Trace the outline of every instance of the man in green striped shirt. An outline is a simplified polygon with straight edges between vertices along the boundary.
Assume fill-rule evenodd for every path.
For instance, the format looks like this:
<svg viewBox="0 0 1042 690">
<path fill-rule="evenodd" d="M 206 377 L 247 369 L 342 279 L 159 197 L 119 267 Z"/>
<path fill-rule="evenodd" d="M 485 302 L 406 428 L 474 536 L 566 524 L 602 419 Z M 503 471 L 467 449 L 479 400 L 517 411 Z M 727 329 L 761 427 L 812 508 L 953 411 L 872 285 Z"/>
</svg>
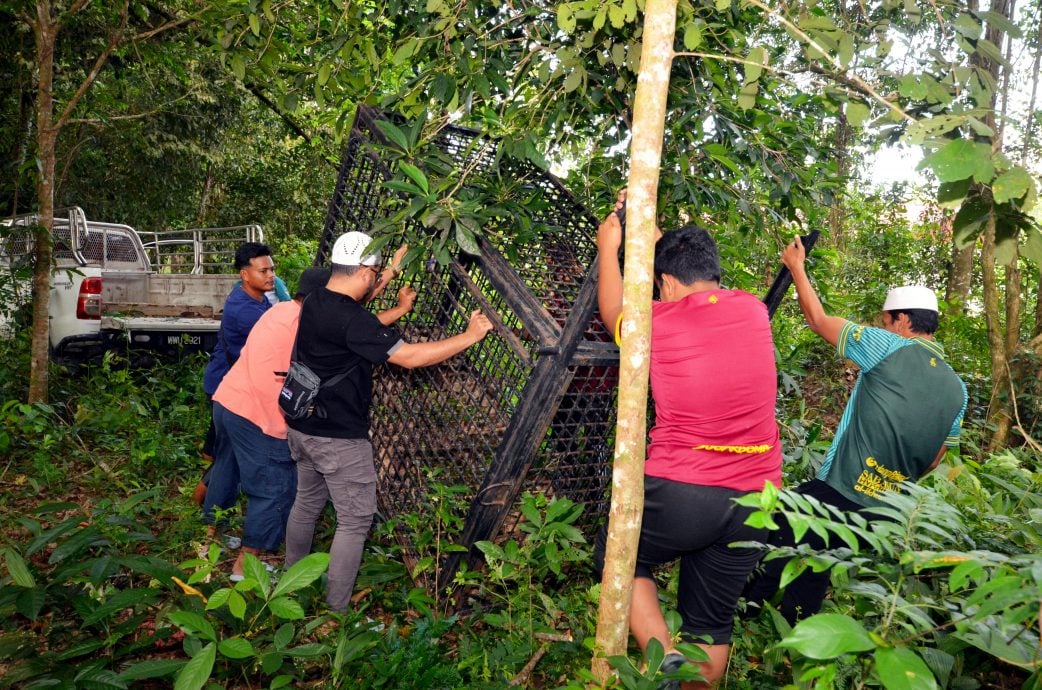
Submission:
<svg viewBox="0 0 1042 690">
<path fill-rule="evenodd" d="M 815 478 L 795 490 L 848 512 L 884 504 L 879 498 L 887 491 L 900 492 L 903 481 L 917 481 L 940 462 L 948 448 L 958 446 L 961 423 L 967 404 L 966 386 L 946 362 L 944 348 L 933 337 L 938 321 L 937 298 L 929 288 L 908 285 L 890 290 L 883 307 L 883 328 L 863 326 L 826 314 L 808 279 L 805 268 L 805 251 L 798 236 L 783 252 L 782 261 L 791 272 L 802 312 L 811 330 L 836 347 L 839 355 L 856 363 L 861 371 L 823 464 Z M 780 611 L 791 622 L 819 611 L 830 577 L 828 573 L 805 573 L 786 588 Z M 755 603 L 775 593 L 785 560 L 769 561 L 764 575 L 745 592 L 748 600 Z M 771 535 L 773 545 L 795 545 L 791 530 L 786 527 Z M 825 548 L 817 536 L 804 538 L 815 548 Z"/>
</svg>

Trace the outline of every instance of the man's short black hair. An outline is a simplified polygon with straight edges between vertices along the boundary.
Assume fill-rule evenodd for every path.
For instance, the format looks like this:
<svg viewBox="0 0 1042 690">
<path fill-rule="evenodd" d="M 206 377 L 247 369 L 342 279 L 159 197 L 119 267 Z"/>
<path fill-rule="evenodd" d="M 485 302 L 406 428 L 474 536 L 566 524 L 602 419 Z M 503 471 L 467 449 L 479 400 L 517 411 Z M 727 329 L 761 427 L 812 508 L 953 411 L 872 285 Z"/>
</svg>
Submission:
<svg viewBox="0 0 1042 690">
<path fill-rule="evenodd" d="M 331 275 L 336 276 L 349 276 L 353 275 L 362 269 L 368 269 L 369 267 L 361 265 L 348 265 L 333 263 L 331 265 Z"/>
<path fill-rule="evenodd" d="M 721 278 L 721 268 L 718 250 L 715 242 L 707 230 L 696 225 L 686 225 L 676 230 L 665 233 L 657 243 L 655 249 L 654 270 L 656 279 L 660 279 L 663 274 L 672 275 L 684 285 L 690 285 L 699 280 L 719 282 Z"/>
<path fill-rule="evenodd" d="M 927 335 L 932 335 L 938 329 L 938 313 L 932 310 L 926 309 L 903 309 L 888 311 L 892 319 L 896 320 L 899 314 L 907 314 L 909 318 L 911 330 L 916 333 Z"/>
<path fill-rule="evenodd" d="M 270 248 L 265 244 L 253 242 L 246 242 L 239 246 L 235 254 L 234 266 L 236 270 L 241 270 L 249 266 L 252 259 L 267 256 L 271 256 Z"/>
</svg>

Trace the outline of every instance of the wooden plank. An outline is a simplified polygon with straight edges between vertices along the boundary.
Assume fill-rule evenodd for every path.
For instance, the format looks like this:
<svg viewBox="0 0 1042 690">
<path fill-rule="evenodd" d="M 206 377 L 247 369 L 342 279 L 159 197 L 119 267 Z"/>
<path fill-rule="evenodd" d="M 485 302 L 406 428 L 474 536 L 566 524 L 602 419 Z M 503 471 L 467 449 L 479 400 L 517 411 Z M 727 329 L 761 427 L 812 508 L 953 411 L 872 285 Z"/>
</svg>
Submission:
<svg viewBox="0 0 1042 690">
<path fill-rule="evenodd" d="M 182 317 L 215 318 L 215 311 L 211 306 L 207 305 L 190 306 L 103 302 L 103 315 L 115 315 L 153 317 Z"/>
</svg>

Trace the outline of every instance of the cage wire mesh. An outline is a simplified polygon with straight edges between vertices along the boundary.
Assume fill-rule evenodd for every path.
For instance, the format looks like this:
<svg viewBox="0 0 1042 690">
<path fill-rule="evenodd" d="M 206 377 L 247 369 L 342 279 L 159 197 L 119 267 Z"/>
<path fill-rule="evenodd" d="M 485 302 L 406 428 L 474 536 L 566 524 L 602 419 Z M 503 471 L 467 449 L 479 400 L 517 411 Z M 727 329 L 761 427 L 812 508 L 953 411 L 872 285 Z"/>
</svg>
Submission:
<svg viewBox="0 0 1042 690">
<path fill-rule="evenodd" d="M 445 266 L 432 260 L 410 280 L 419 295 L 412 312 L 398 322 L 407 343 L 445 338 L 465 330 L 472 310 L 480 307 L 496 327 L 483 341 L 440 366 L 411 370 L 386 365 L 374 371 L 371 435 L 377 464 L 380 512 L 387 518 L 428 511 L 432 483 L 464 487 L 470 504 L 464 519 L 462 544 L 469 548 L 478 540 L 503 538 L 517 526 L 520 494 L 530 490 L 587 504 L 581 527 L 589 539 L 607 511 L 615 417 L 618 352 L 611 336 L 594 314 L 595 286 L 590 273 L 596 256 L 596 219 L 569 194 L 555 177 L 526 163 L 511 162 L 498 172 L 525 180 L 518 193 L 541 195 L 542 216 L 531 220 L 548 229 L 538 241 L 509 244 L 497 227 L 483 227 L 480 256 L 461 255 Z M 371 233 L 375 222 L 388 213 L 385 203 L 392 193 L 382 183 L 391 177 L 393 162 L 382 159 L 377 144 L 383 140 L 375 121 L 384 116 L 376 110 L 360 106 L 344 155 L 315 262 L 326 264 L 330 248 L 340 234 L 353 229 Z M 457 169 L 499 167 L 495 142 L 472 130 L 451 126 L 444 129 L 434 144 Z M 462 560 L 458 553 L 443 559 L 434 575 L 418 578 L 428 589 L 451 581 Z M 396 532 L 411 567 L 422 557 L 405 528 Z M 396 280 L 373 306 L 377 311 L 394 305 L 399 284 Z"/>
</svg>

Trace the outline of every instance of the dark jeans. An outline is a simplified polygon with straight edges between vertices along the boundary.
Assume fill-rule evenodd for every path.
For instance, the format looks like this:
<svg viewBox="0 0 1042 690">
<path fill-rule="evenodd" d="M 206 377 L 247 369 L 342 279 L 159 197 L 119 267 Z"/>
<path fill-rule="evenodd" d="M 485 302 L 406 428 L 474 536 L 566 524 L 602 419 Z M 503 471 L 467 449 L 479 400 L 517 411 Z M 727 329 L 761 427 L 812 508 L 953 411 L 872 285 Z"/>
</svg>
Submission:
<svg viewBox="0 0 1042 690">
<path fill-rule="evenodd" d="M 799 620 L 815 614 L 820 610 L 830 581 L 830 570 L 816 573 L 808 569 L 788 585 L 783 592 L 778 609 L 791 626 Z M 772 598 L 778 591 L 782 572 L 789 559 L 780 558 L 765 562 L 764 569 L 747 584 L 743 596 L 749 602 L 759 605 Z M 798 486 L 794 491 L 848 512 L 860 510 L 862 506 L 851 501 L 823 481 L 814 479 Z M 776 516 L 781 529 L 770 532 L 768 544 L 778 547 L 795 547 L 797 543 L 790 525 L 782 516 Z M 808 530 L 801 541 L 819 552 L 828 548 L 824 540 L 812 531 Z"/>
<path fill-rule="evenodd" d="M 213 523 L 213 507 L 227 509 L 237 502 L 240 486 L 247 499 L 246 515 L 243 534 L 243 546 L 264 551 L 277 551 L 283 542 L 287 522 L 296 492 L 296 469 L 292 461 L 287 441 L 266 435 L 255 424 L 215 403 L 214 417 L 217 433 L 214 468 L 204 505 L 205 522 Z"/>
</svg>

